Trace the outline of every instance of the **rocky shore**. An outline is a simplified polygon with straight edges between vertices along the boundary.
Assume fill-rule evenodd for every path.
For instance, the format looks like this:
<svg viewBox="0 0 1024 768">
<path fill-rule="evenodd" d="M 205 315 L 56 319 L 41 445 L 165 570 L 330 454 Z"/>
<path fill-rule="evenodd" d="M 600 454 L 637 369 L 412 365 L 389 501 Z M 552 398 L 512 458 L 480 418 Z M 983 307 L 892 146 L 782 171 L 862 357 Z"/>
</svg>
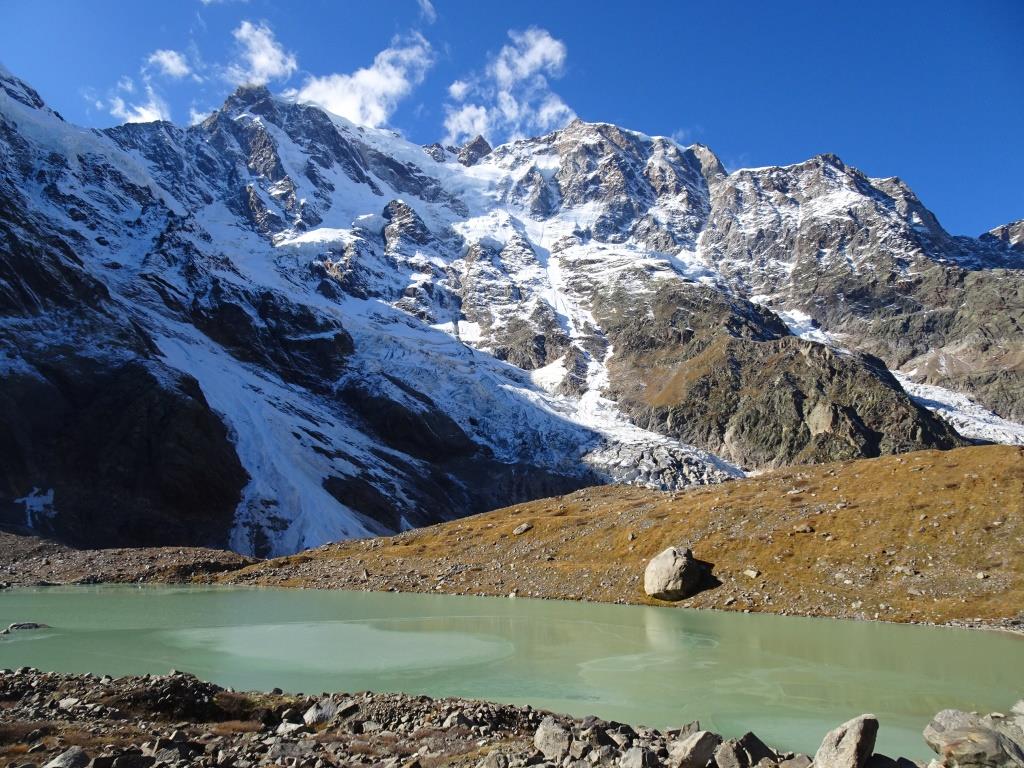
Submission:
<svg viewBox="0 0 1024 768">
<path fill-rule="evenodd" d="M 34 536 L 0 532 L 0 587 L 114 583 L 188 583 L 208 581 L 212 576 L 253 564 L 257 561 L 229 551 L 191 547 L 77 549 Z"/>
<path fill-rule="evenodd" d="M 440 699 L 389 693 L 323 694 L 248 693 L 231 691 L 178 671 L 167 675 L 117 678 L 50 673 L 26 668 L 0 671 L 0 761 L 10 768 L 251 768 L 274 765 L 301 768 L 360 765 L 388 768 L 434 768 L 445 765 L 485 768 L 589 768 L 607 766 L 622 768 L 809 768 L 914 768 L 915 762 L 873 753 L 879 722 L 871 715 L 858 716 L 825 735 L 815 756 L 773 749 L 751 732 L 732 740 L 702 729 L 697 721 L 666 732 L 594 718 L 575 719 L 521 707 L 452 698 Z M 922 734 L 937 756 L 930 768 L 1018 768 L 1024 764 L 1024 704 L 1021 700 L 1008 713 L 984 716 L 950 710 L 939 712 Z"/>
</svg>

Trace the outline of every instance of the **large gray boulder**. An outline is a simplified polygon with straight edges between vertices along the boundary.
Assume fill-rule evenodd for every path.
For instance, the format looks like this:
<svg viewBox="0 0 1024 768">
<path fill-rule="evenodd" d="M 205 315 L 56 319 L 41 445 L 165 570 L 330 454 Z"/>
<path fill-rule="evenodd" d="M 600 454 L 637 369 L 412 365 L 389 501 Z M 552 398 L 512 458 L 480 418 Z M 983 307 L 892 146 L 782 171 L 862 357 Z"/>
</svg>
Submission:
<svg viewBox="0 0 1024 768">
<path fill-rule="evenodd" d="M 46 763 L 43 768 L 84 768 L 90 761 L 90 759 L 85 751 L 81 747 L 73 746 L 67 750 Z"/>
<path fill-rule="evenodd" d="M 689 597 L 697 591 L 705 573 L 704 567 L 694 559 L 692 552 L 689 548 L 681 549 L 670 546 L 648 562 L 644 576 L 644 588 L 647 595 L 661 600 L 676 601 Z"/>
<path fill-rule="evenodd" d="M 1000 717 L 992 716 L 981 717 L 973 713 L 950 709 L 940 711 L 924 729 L 923 735 L 926 742 L 938 756 L 940 762 L 947 768 L 1024 768 L 1024 733 L 1012 717 L 1008 720 Z"/>
<path fill-rule="evenodd" d="M 672 743 L 669 747 L 669 753 L 667 764 L 670 768 L 704 768 L 714 756 L 716 750 L 722 740 L 720 736 L 708 731 L 698 731 Z"/>
<path fill-rule="evenodd" d="M 714 762 L 717 768 L 751 768 L 747 754 L 735 739 L 729 739 L 719 744 L 714 753 Z"/>
<path fill-rule="evenodd" d="M 879 725 L 877 718 L 873 715 L 865 714 L 844 723 L 826 735 L 814 757 L 813 762 L 815 768 L 864 768 L 873 753 Z"/>
<path fill-rule="evenodd" d="M 572 737 L 568 729 L 561 725 L 552 717 L 548 716 L 543 719 L 534 736 L 534 746 L 550 761 L 559 762 L 568 754 Z"/>
<path fill-rule="evenodd" d="M 656 768 L 659 764 L 658 758 L 652 750 L 643 747 L 635 746 L 625 751 L 619 761 L 620 768 Z"/>
<path fill-rule="evenodd" d="M 329 721 L 334 718 L 338 711 L 338 706 L 331 698 L 327 697 L 318 701 L 308 708 L 303 716 L 303 720 L 306 726 L 312 727 Z"/>
</svg>

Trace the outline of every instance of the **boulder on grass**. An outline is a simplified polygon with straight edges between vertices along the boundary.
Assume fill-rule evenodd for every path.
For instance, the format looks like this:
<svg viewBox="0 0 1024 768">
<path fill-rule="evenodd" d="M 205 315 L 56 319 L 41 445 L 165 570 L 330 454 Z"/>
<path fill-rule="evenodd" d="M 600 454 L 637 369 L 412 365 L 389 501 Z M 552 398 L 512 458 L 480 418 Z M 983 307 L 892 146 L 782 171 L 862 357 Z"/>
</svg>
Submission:
<svg viewBox="0 0 1024 768">
<path fill-rule="evenodd" d="M 644 576 L 644 587 L 646 594 L 657 599 L 672 601 L 678 601 L 690 596 L 698 591 L 706 572 L 704 566 L 695 559 L 690 548 L 681 549 L 670 546 L 648 562 Z"/>
</svg>

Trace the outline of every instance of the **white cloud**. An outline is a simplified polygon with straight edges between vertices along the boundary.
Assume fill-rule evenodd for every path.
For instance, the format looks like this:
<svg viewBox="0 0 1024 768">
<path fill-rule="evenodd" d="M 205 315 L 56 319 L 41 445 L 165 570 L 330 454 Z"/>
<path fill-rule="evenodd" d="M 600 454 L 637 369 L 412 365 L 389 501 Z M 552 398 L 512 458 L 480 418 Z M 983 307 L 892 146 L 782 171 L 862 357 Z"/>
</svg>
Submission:
<svg viewBox="0 0 1024 768">
<path fill-rule="evenodd" d="M 437 12 L 431 0 L 418 0 L 421 16 L 429 24 L 433 24 L 437 19 Z"/>
<path fill-rule="evenodd" d="M 428 41 L 418 33 L 405 40 L 394 39 L 391 46 L 379 52 L 370 67 L 360 69 L 350 74 L 333 74 L 321 77 L 310 77 L 300 89 L 285 94 L 300 101 L 314 103 L 329 111 L 362 125 L 379 126 L 387 122 L 400 100 L 409 94 L 423 79 L 434 60 L 433 51 Z"/>
<path fill-rule="evenodd" d="M 166 103 L 154 90 L 148 82 L 145 86 L 146 101 L 139 104 L 127 104 L 121 96 L 114 96 L 110 98 L 108 106 L 111 115 L 126 123 L 136 123 L 151 122 L 161 120 L 170 121 L 170 112 Z"/>
<path fill-rule="evenodd" d="M 510 40 L 488 64 L 483 77 L 456 80 L 447 89 L 452 100 L 463 103 L 472 96 L 472 101 L 458 106 L 446 104 L 446 143 L 456 143 L 481 133 L 493 141 L 518 138 L 528 134 L 547 131 L 560 127 L 575 117 L 575 113 L 550 87 L 548 79 L 561 76 L 567 57 L 567 49 L 563 42 L 554 38 L 547 30 L 532 28 L 523 31 L 509 30 Z"/>
<path fill-rule="evenodd" d="M 194 105 L 190 107 L 189 114 L 189 125 L 196 125 L 202 122 L 213 113 L 210 111 L 201 111 L 196 109 Z"/>
<path fill-rule="evenodd" d="M 449 137 L 474 137 L 478 135 L 486 135 L 491 132 L 492 123 L 490 113 L 486 108 L 479 105 L 469 104 L 447 112 L 445 124 Z M 457 139 L 449 138 L 449 142 Z"/>
<path fill-rule="evenodd" d="M 471 84 L 463 80 L 455 80 L 449 85 L 448 90 L 449 96 L 456 101 L 460 101 L 464 99 L 471 89 Z"/>
<path fill-rule="evenodd" d="M 179 79 L 192 74 L 192 70 L 183 54 L 177 51 L 169 49 L 159 49 L 150 54 L 147 60 L 148 64 L 155 67 L 163 74 L 172 78 Z"/>
<path fill-rule="evenodd" d="M 489 65 L 488 70 L 500 88 L 509 88 L 541 73 L 556 77 L 560 75 L 567 55 L 567 49 L 563 42 L 552 37 L 547 30 L 531 28 L 525 31 L 510 30 L 508 34 L 514 44 L 504 46 L 498 55 Z"/>
<path fill-rule="evenodd" d="M 133 93 L 135 89 L 135 84 L 131 77 L 127 76 L 123 76 L 118 80 L 117 89 L 128 93 Z"/>
<path fill-rule="evenodd" d="M 233 35 L 241 47 L 240 60 L 228 66 L 227 75 L 230 80 L 238 84 L 264 84 L 271 80 L 288 78 L 299 67 L 295 55 L 287 52 L 276 39 L 270 27 L 264 21 L 256 24 L 246 20 L 233 31 Z"/>
</svg>

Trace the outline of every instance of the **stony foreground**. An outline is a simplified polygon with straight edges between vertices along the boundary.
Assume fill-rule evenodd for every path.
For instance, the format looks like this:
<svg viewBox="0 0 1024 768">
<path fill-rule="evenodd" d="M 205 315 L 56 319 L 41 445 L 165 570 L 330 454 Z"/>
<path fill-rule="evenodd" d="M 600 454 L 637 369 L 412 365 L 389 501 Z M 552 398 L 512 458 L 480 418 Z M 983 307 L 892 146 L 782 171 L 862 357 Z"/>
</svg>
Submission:
<svg viewBox="0 0 1024 768">
<path fill-rule="evenodd" d="M 727 740 L 692 723 L 665 732 L 587 717 L 579 720 L 520 707 L 465 700 L 382 693 L 297 695 L 235 692 L 173 670 L 169 675 L 115 678 L 40 672 L 24 667 L 16 671 L 0 670 L 0 760 L 10 768 L 149 768 L 194 766 L 236 768 L 274 765 L 316 768 L 357 764 L 397 768 L 433 768 L 444 765 L 513 768 L 532 766 L 657 768 L 809 768 L 864 768 L 915 767 L 913 762 L 873 753 L 879 722 L 871 715 L 859 716 L 826 734 L 815 756 L 774 750 L 751 733 Z M 924 738 L 939 757 L 932 768 L 1019 768 L 1024 765 L 1024 704 L 1021 700 L 1008 715 L 979 716 L 952 710 L 941 711 L 925 730 Z"/>
</svg>

